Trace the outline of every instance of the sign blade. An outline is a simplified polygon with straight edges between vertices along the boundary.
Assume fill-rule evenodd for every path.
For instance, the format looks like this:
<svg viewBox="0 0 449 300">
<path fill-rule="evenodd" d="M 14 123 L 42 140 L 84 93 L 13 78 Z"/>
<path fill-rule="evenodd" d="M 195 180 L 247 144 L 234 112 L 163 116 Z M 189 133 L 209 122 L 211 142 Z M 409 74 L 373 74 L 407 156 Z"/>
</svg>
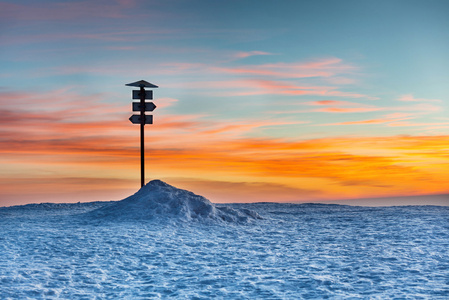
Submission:
<svg viewBox="0 0 449 300">
<path fill-rule="evenodd" d="M 140 124 L 141 122 L 141 116 L 139 115 L 133 115 L 128 119 L 134 124 Z M 153 124 L 153 115 L 144 115 L 145 120 L 145 124 Z"/>
<path fill-rule="evenodd" d="M 144 99 L 152 100 L 153 98 L 153 91 L 151 90 L 145 90 L 145 97 Z M 132 93 L 132 99 L 140 99 L 140 90 L 133 90 Z"/>
<path fill-rule="evenodd" d="M 134 124 L 140 124 L 140 116 L 138 115 L 133 115 L 128 119 Z"/>
<path fill-rule="evenodd" d="M 147 111 L 152 112 L 156 107 L 156 105 L 152 102 L 145 102 L 145 111 Z M 132 110 L 135 111 L 140 111 L 141 109 L 141 107 L 140 102 L 133 102 L 132 105 Z"/>
<path fill-rule="evenodd" d="M 145 124 L 153 124 L 153 115 L 146 115 L 145 118 Z"/>
</svg>

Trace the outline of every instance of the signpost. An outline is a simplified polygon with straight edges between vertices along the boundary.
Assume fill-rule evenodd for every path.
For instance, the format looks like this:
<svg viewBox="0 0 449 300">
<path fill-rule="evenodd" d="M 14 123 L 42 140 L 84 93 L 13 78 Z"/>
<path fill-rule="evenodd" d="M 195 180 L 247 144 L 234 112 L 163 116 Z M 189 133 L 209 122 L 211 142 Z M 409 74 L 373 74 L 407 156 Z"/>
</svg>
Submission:
<svg viewBox="0 0 449 300">
<path fill-rule="evenodd" d="M 153 124 L 153 115 L 145 115 L 145 110 L 150 112 L 154 110 L 157 106 L 152 102 L 147 102 L 144 100 L 148 99 L 153 100 L 153 90 L 145 90 L 145 88 L 158 88 L 158 86 L 143 80 L 141 80 L 133 83 L 126 84 L 126 86 L 138 87 L 141 89 L 132 91 L 132 99 L 140 99 L 140 102 L 133 102 L 133 111 L 140 111 L 140 115 L 134 114 L 128 119 L 134 124 L 140 124 L 140 139 L 141 161 L 141 186 L 143 187 L 145 183 L 145 171 L 144 154 L 145 150 L 144 145 L 144 128 L 145 124 Z"/>
</svg>

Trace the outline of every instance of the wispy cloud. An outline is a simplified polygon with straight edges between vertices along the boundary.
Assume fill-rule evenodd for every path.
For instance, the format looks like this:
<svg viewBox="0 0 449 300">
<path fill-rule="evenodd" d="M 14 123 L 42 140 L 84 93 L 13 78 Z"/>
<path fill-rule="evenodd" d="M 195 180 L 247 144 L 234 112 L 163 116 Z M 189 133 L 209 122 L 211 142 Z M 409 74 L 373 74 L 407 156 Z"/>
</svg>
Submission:
<svg viewBox="0 0 449 300">
<path fill-rule="evenodd" d="M 406 94 L 401 96 L 396 100 L 400 101 L 411 102 L 441 102 L 441 100 L 437 99 L 432 99 L 420 98 L 416 98 L 411 94 Z"/>
<path fill-rule="evenodd" d="M 388 114 L 390 115 L 386 115 L 381 118 L 369 119 L 353 121 L 348 121 L 335 123 L 321 124 L 318 126 L 326 126 L 331 125 L 329 126 L 338 125 L 336 126 L 345 125 L 364 125 L 381 124 L 395 122 L 414 118 L 415 117 L 409 114 Z"/>
<path fill-rule="evenodd" d="M 391 110 L 395 110 L 403 112 L 414 112 L 423 114 L 426 113 L 439 112 L 443 110 L 443 107 L 439 105 L 436 105 L 428 103 L 417 103 L 419 104 L 414 104 L 405 106 L 393 107 L 387 109 Z"/>
<path fill-rule="evenodd" d="M 321 77 L 329 77 L 338 74 L 345 73 L 357 69 L 353 66 L 343 63 L 341 59 L 335 58 L 329 58 L 309 62 L 291 63 L 279 63 L 256 65 L 251 65 L 236 67 L 221 67 L 217 69 L 220 71 L 236 74 L 243 74 L 261 76 L 268 76 L 276 78 L 298 78 Z"/>
<path fill-rule="evenodd" d="M 326 105 L 353 105 L 357 103 L 345 101 L 329 100 L 320 100 L 318 101 L 307 102 L 304 104 L 313 105 L 321 105 L 319 106 Z"/>
<path fill-rule="evenodd" d="M 309 122 L 305 121 L 266 121 L 252 120 L 254 121 L 239 122 L 235 124 L 229 125 L 215 124 L 214 128 L 203 131 L 203 133 L 210 134 L 227 133 L 231 133 L 233 132 L 238 135 L 241 135 L 246 132 L 250 131 L 254 129 L 265 127 L 270 127 L 288 125 L 292 125 L 305 124 Z"/>
<path fill-rule="evenodd" d="M 391 126 L 396 126 L 396 127 L 409 125 L 407 126 L 414 126 L 410 124 L 427 124 L 425 123 L 420 123 L 398 122 L 400 121 L 419 118 L 429 114 L 441 111 L 443 107 L 426 103 L 422 103 L 405 106 L 396 107 L 368 105 L 345 101 L 337 101 L 323 100 L 319 101 L 307 102 L 308 105 L 321 106 L 328 106 L 321 108 L 310 110 L 315 112 L 336 113 L 350 113 L 383 112 L 393 112 L 377 118 L 372 118 L 361 120 L 347 121 L 327 124 L 319 124 L 319 126 L 336 125 L 356 125 L 363 124 L 367 125 L 388 123 Z M 428 124 L 441 125 L 445 125 L 442 123 L 430 123 Z"/>
<path fill-rule="evenodd" d="M 128 16 L 123 9 L 132 8 L 135 6 L 135 1 L 127 0 L 119 0 L 117 1 L 79 1 L 37 4 L 37 3 L 24 5 L 2 2 L 0 4 L 0 18 L 7 19 L 44 21 L 55 20 L 78 20 L 82 19 L 109 18 L 118 19 Z"/>
<path fill-rule="evenodd" d="M 376 99 L 373 97 L 359 93 L 339 91 L 338 87 L 314 85 L 313 86 L 303 85 L 297 85 L 288 81 L 278 81 L 258 79 L 254 79 L 250 80 L 247 80 L 247 91 L 241 91 L 231 92 L 230 95 L 238 96 L 253 95 L 261 95 L 266 94 L 279 95 L 302 96 L 310 95 L 328 97 L 336 97 L 359 98 Z"/>
<path fill-rule="evenodd" d="M 240 59 L 249 57 L 253 56 L 266 55 L 273 55 L 272 53 L 261 51 L 249 51 L 247 52 L 239 52 L 234 55 L 236 58 Z"/>
<path fill-rule="evenodd" d="M 336 123 L 321 124 L 320 126 L 343 125 L 354 125 L 373 124 L 380 124 L 390 122 L 393 120 L 386 118 L 383 119 L 371 119 L 355 121 L 348 121 Z"/>
<path fill-rule="evenodd" d="M 70 43 L 74 41 L 83 41 L 97 44 L 99 49 L 106 49 L 118 51 L 134 51 L 146 49 L 150 47 L 135 46 L 140 42 L 142 42 L 150 37 L 152 40 L 159 39 L 165 39 L 169 36 L 178 36 L 184 32 L 182 30 L 164 29 L 142 29 L 136 28 L 135 30 L 125 31 L 119 29 L 115 30 L 109 30 L 101 29 L 93 30 L 88 32 L 80 30 L 64 31 L 59 32 L 55 30 L 54 32 L 37 32 L 33 34 L 19 34 L 11 36 L 6 39 L 0 40 L 0 45 L 9 46 L 17 44 L 24 44 L 39 43 L 43 44 L 58 41 L 66 41 Z M 105 45 L 105 42 L 114 43 L 119 45 Z M 128 46 L 131 42 L 134 46 Z M 76 49 L 81 48 L 78 45 Z M 81 66 L 77 68 L 83 68 L 82 64 Z M 87 68 L 90 66 L 85 66 L 83 67 Z"/>
<path fill-rule="evenodd" d="M 326 106 L 328 107 L 319 108 L 311 111 L 318 112 L 341 113 L 360 113 L 378 111 L 384 110 L 384 108 L 363 104 L 345 101 L 325 100 L 321 100 L 319 101 L 315 101 L 304 103 L 313 106 Z M 353 107 L 347 107 L 351 105 Z"/>
<path fill-rule="evenodd" d="M 372 108 L 366 107 L 358 107 L 350 108 L 332 107 L 325 107 L 327 108 L 322 108 L 314 110 L 314 111 L 321 112 L 340 113 L 360 113 L 377 111 L 382 110 L 382 108 L 370 107 Z"/>
<path fill-rule="evenodd" d="M 425 123 L 421 122 L 393 122 L 389 124 L 388 125 L 388 126 L 395 127 L 406 127 L 417 126 L 421 127 L 436 126 L 440 126 L 449 125 L 449 122 L 429 122 Z"/>
</svg>

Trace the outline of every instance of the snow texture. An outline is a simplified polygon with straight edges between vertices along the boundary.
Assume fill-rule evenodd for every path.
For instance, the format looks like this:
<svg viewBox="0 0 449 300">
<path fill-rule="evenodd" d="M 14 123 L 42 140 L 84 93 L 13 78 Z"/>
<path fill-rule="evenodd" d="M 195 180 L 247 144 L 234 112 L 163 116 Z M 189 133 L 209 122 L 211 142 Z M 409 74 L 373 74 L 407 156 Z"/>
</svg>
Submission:
<svg viewBox="0 0 449 300">
<path fill-rule="evenodd" d="M 155 182 L 123 201 L 68 204 L 41 204 L 0 208 L 0 299 L 239 299 L 448 299 L 449 288 L 449 207 L 427 206 L 379 207 L 374 208 L 336 205 L 267 203 L 214 205 L 199 196 L 176 189 L 161 182 Z M 255 212 L 263 218 L 248 218 L 251 222 L 242 222 L 235 215 L 247 215 L 242 211 Z"/>
<path fill-rule="evenodd" d="M 190 220 L 209 221 L 245 222 L 251 219 L 256 219 L 261 218 L 257 213 L 247 209 L 236 209 L 226 206 L 218 207 L 205 198 L 188 191 L 176 188 L 160 180 L 153 180 L 144 186 L 135 194 L 121 201 L 113 202 L 106 206 L 98 209 L 92 212 L 91 216 L 98 219 L 123 220 L 140 219 L 157 219 L 161 221 L 171 220 L 192 221 Z"/>
</svg>

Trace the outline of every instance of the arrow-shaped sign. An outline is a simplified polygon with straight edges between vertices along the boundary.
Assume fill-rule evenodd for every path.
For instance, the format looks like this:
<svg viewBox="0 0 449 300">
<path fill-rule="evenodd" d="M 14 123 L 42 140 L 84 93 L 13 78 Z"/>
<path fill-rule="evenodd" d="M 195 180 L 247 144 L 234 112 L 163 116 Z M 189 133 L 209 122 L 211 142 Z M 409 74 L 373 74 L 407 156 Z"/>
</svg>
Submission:
<svg viewBox="0 0 449 300">
<path fill-rule="evenodd" d="M 134 124 L 141 124 L 141 116 L 139 115 L 133 115 L 128 119 Z M 145 120 L 145 124 L 153 124 L 153 115 L 144 115 Z"/>
<path fill-rule="evenodd" d="M 145 96 L 144 100 L 145 99 L 153 100 L 153 91 L 151 90 L 144 90 Z M 139 90 L 133 90 L 132 93 L 132 99 L 140 99 L 140 95 L 141 91 Z"/>
<path fill-rule="evenodd" d="M 145 111 L 153 111 L 156 107 L 156 105 L 152 102 L 145 102 Z M 141 107 L 140 102 L 133 102 L 132 105 L 132 110 L 135 111 L 140 111 L 141 109 Z"/>
</svg>

